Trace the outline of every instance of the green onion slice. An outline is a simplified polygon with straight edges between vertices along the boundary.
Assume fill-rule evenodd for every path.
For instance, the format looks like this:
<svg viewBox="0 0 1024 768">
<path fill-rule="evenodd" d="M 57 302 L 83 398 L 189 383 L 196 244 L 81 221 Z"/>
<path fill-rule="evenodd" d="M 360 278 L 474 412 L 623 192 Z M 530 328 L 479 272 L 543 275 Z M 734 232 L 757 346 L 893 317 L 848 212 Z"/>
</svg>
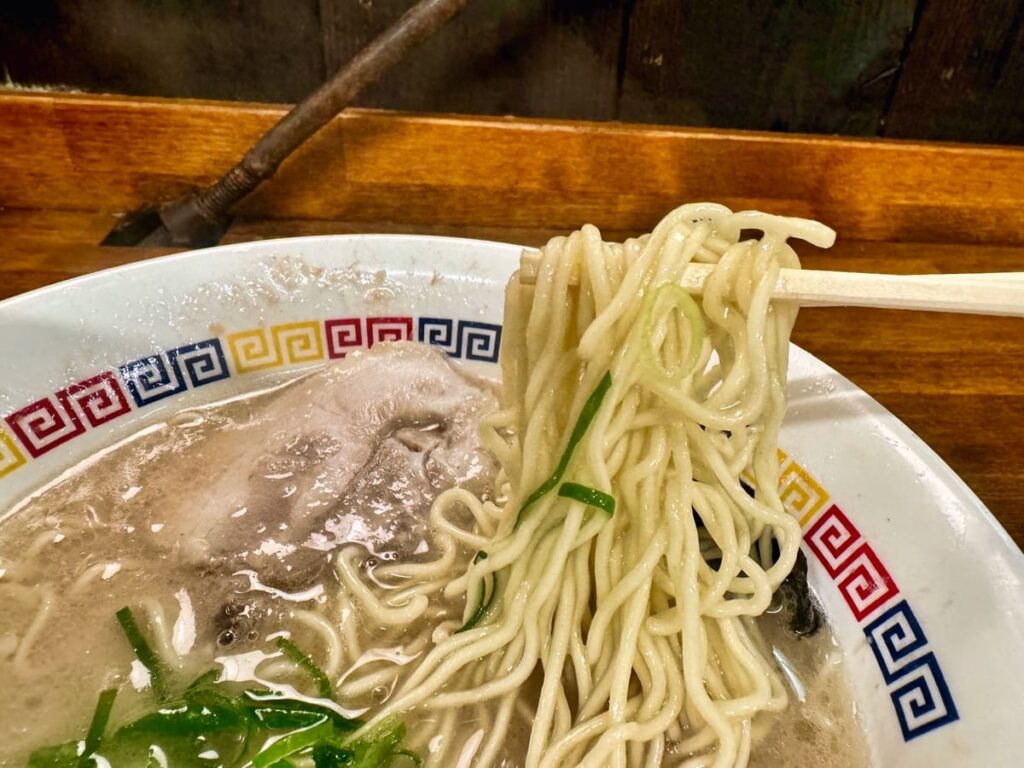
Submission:
<svg viewBox="0 0 1024 768">
<path fill-rule="evenodd" d="M 558 493 L 560 497 L 568 498 L 602 510 L 609 516 L 614 514 L 616 502 L 614 497 L 595 488 L 571 482 L 561 484 Z"/>
<path fill-rule="evenodd" d="M 252 758 L 252 768 L 267 768 L 288 757 L 311 747 L 319 742 L 330 738 L 334 732 L 334 728 L 329 718 L 325 717 L 319 722 L 305 729 L 293 732 L 277 740 Z"/>
<path fill-rule="evenodd" d="M 658 287 L 645 303 L 642 328 L 643 350 L 649 370 L 663 380 L 675 384 L 693 372 L 701 353 L 706 330 L 701 309 L 691 296 L 679 285 L 669 283 Z M 662 364 L 651 345 L 655 322 L 673 310 L 678 309 L 688 325 L 689 337 L 685 357 L 679 364 L 670 368 Z"/>
<path fill-rule="evenodd" d="M 561 481 L 571 459 L 574 450 L 585 434 L 612 384 L 611 374 L 607 371 L 595 389 L 587 399 L 572 431 L 567 445 L 553 474 L 527 498 L 518 513 L 515 525 L 519 524 L 525 511 L 538 500 L 557 487 Z"/>
<path fill-rule="evenodd" d="M 484 617 L 489 613 L 491 608 L 494 604 L 504 584 L 504 572 L 500 571 L 493 575 L 491 591 L 481 602 L 471 617 L 467 620 L 463 626 L 456 630 L 454 635 L 471 629 L 477 626 Z"/>
<path fill-rule="evenodd" d="M 316 664 L 309 655 L 304 652 L 290 640 L 280 636 L 276 642 L 277 646 L 287 658 L 304 670 L 312 679 L 317 686 L 318 694 L 321 698 L 328 699 L 332 698 L 332 685 L 328 677 Z"/>
<path fill-rule="evenodd" d="M 84 750 L 78 762 L 79 768 L 85 768 L 89 765 L 90 759 L 98 750 L 108 723 L 117 692 L 115 688 L 105 690 L 100 694 L 85 740 Z"/>
<path fill-rule="evenodd" d="M 116 612 L 116 618 L 139 660 L 149 672 L 152 686 L 155 695 L 160 699 L 164 698 L 166 691 L 163 674 L 163 665 L 143 635 L 129 607 L 125 607 Z"/>
<path fill-rule="evenodd" d="M 476 614 L 481 608 L 485 602 L 488 588 L 493 586 L 492 575 L 488 574 L 472 583 L 467 591 L 467 602 L 466 610 L 471 616 Z M 487 559 L 488 555 L 486 551 L 481 550 L 477 552 L 472 561 L 473 565 Z M 455 632 L 457 633 L 463 631 L 469 627 L 465 625 Z"/>
</svg>

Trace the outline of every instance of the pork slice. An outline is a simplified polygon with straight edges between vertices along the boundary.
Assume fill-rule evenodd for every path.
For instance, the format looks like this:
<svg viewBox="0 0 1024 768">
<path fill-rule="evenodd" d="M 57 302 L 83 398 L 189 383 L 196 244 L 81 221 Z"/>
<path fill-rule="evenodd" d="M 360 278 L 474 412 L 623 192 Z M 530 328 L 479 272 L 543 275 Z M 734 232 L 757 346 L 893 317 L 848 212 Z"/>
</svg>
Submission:
<svg viewBox="0 0 1024 768">
<path fill-rule="evenodd" d="M 240 434 L 229 430 L 212 437 L 202 446 L 205 459 L 213 467 L 193 496 L 168 519 L 160 540 L 173 542 L 183 560 L 214 570 L 254 570 L 262 583 L 291 591 L 316 579 L 334 547 L 346 541 L 359 541 L 372 551 L 381 550 L 405 556 L 415 553 L 426 539 L 429 506 L 440 491 L 457 483 L 481 492 L 487 488 L 495 470 L 494 461 L 480 443 L 477 426 L 480 416 L 497 406 L 494 387 L 459 370 L 442 353 L 421 345 L 402 343 L 377 346 L 304 378 L 263 401 L 252 417 L 258 424 Z"/>
</svg>

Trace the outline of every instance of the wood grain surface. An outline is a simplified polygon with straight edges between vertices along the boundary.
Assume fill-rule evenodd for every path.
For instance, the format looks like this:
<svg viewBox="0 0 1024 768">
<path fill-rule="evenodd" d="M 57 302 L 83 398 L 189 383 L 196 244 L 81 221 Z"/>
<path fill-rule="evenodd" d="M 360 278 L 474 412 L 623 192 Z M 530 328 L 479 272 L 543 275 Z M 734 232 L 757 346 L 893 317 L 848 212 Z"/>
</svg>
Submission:
<svg viewBox="0 0 1024 768">
<path fill-rule="evenodd" d="M 619 117 L 626 120 L 876 136 L 900 72 L 901 55 L 914 20 L 916 0 L 866 0 L 854 3 L 810 3 L 799 0 L 755 0 L 723 9 L 721 3 L 682 3 L 677 0 L 635 0 L 630 20 Z"/>
<path fill-rule="evenodd" d="M 222 0 L 215 2 L 188 0 L 91 0 L 82 3 L 63 0 L 6 0 L 0 4 L 0 76 L 19 83 L 115 92 L 124 94 L 271 101 L 297 101 L 318 86 L 326 76 L 318 0 Z"/>
<path fill-rule="evenodd" d="M 982 7 L 972 0 L 928 0 L 923 7 L 882 133 L 892 137 L 929 136 L 938 139 L 1020 143 L 1024 134 L 1024 3 L 1019 0 L 987 0 Z"/>
<path fill-rule="evenodd" d="M 716 0 L 710 3 L 657 0 L 475 0 L 439 34 L 412 53 L 356 102 L 365 107 L 570 119 L 613 119 L 736 128 L 1024 144 L 1021 94 L 1024 84 L 1024 0 L 859 0 L 852 2 L 793 0 Z M 413 0 L 20 0 L 0 2 L 0 83 L 153 96 L 296 102 L 332 73 L 374 35 L 411 6 Z"/>
<path fill-rule="evenodd" d="M 396 109 L 586 119 L 610 119 L 615 118 L 619 51 L 624 8 L 629 0 L 555 0 L 517 0 L 513 2 L 470 3 L 435 36 L 410 53 L 357 101 L 362 106 Z M 411 6 L 408 0 L 377 0 L 355 3 L 350 0 L 321 0 L 325 39 L 324 48 L 328 71 L 334 72 Z"/>
<path fill-rule="evenodd" d="M 454 225 L 575 228 L 588 220 L 606 229 L 645 230 L 681 200 L 714 199 L 738 209 L 752 207 L 823 219 L 849 239 L 1024 244 L 1024 149 L 915 143 L 559 121 L 421 116 L 355 111 L 339 116 L 282 167 L 277 176 L 247 201 L 242 211 L 247 216 Z M 0 94 L 0 145 L 14 150 L 0 153 L 0 206 L 115 211 L 174 196 L 218 176 L 284 111 L 277 107 L 214 103 Z"/>
<path fill-rule="evenodd" d="M 582 125 L 489 121 L 360 114 L 339 121 L 340 158 L 332 158 L 327 145 L 311 148 L 311 158 L 297 158 L 307 179 L 282 177 L 230 228 L 225 242 L 315 234 L 363 232 L 405 232 L 476 237 L 536 245 L 590 217 L 599 221 L 610 240 L 637 233 L 696 188 L 724 201 L 759 200 L 750 193 L 760 170 L 806 153 L 781 179 L 794 177 L 782 191 L 766 188 L 761 204 L 770 209 L 834 212 L 840 221 L 861 222 L 856 238 L 839 226 L 840 238 L 833 250 L 800 249 L 805 267 L 907 273 L 1024 270 L 1024 246 L 992 223 L 981 222 L 986 189 L 993 199 L 1020 200 L 1021 151 L 838 141 L 821 139 L 769 141 L 760 136 L 680 132 Z M 18 139 L 22 151 L 0 155 L 0 299 L 72 277 L 170 252 L 165 250 L 102 247 L 97 244 L 113 224 L 118 207 L 210 177 L 232 160 L 231 151 L 277 113 L 275 109 L 88 99 L 55 100 L 22 97 L 0 103 L 0 140 Z M 795 341 L 861 386 L 928 442 L 981 497 L 1020 545 L 1024 540 L 1024 347 L 1024 320 L 858 309 L 805 309 L 796 328 Z M 799 177 L 803 172 L 828 180 L 831 169 L 819 163 L 833 163 L 844 179 L 873 178 L 881 195 L 894 194 L 888 180 L 898 168 L 922 180 L 915 205 L 928 208 L 927 194 L 942 177 L 975 194 L 958 207 L 951 193 L 942 198 L 946 218 L 970 231 L 909 229 L 914 204 L 876 215 L 937 242 L 895 242 L 878 239 L 885 227 L 867 214 L 866 190 L 850 185 L 851 211 L 845 209 L 838 185 L 828 200 L 818 200 Z M 658 149 L 684 140 L 692 153 L 712 144 L 722 167 L 691 165 L 692 187 L 681 183 Z M 618 141 L 653 161 L 646 173 L 663 173 L 664 178 L 621 177 L 617 196 L 604 187 L 612 170 L 609 153 Z M 394 187 L 438 200 L 446 194 L 463 202 L 457 212 L 440 209 L 432 219 L 422 203 L 397 204 Z M 527 210 L 498 217 L 494 199 L 517 189 Z M 476 163 L 480 180 L 436 152 Z M 519 163 L 493 157 L 519 151 Z M 325 165 L 326 180 L 316 176 L 317 162 Z M 560 150 L 576 152 L 571 162 L 560 158 Z M 163 152 L 176 146 L 179 162 Z M 424 138 L 417 163 L 417 134 Z M 740 157 L 753 164 L 744 174 Z M 990 165 L 973 162 L 988 156 Z"/>
</svg>

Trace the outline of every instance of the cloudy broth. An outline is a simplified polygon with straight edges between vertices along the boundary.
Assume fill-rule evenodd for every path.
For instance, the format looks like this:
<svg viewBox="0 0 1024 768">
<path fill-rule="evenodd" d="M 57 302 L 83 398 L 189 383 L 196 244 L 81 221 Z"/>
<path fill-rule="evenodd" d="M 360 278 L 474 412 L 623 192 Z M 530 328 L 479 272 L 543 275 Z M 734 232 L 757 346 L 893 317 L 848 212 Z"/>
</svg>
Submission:
<svg viewBox="0 0 1024 768">
<path fill-rule="evenodd" d="M 466 423 L 493 405 L 493 390 L 474 382 L 453 382 L 458 402 L 435 413 L 420 412 L 386 431 L 358 437 L 373 444 L 363 454 L 360 473 L 341 476 L 349 448 L 320 424 L 332 411 L 314 397 L 321 387 L 348 385 L 326 370 L 271 390 L 176 414 L 80 465 L 0 518 L 0 595 L 5 607 L 0 636 L 0 766 L 22 766 L 34 748 L 82 738 L 101 690 L 118 687 L 111 726 L 132 721 L 153 708 L 151 687 L 114 614 L 129 605 L 175 680 L 188 681 L 212 668 L 236 681 L 260 680 L 280 689 L 313 696 L 308 676 L 282 660 L 274 639 L 286 635 L 332 678 L 338 710 L 357 718 L 385 702 L 430 644 L 432 626 L 462 617 L 462 602 L 434 601 L 420 626 L 398 636 L 357 613 L 340 586 L 335 560 L 343 556 L 366 582 L 397 591 L 415 586 L 376 578 L 376 569 L 395 561 L 427 562 L 437 557 L 426 515 L 432 497 L 453 481 L 486 496 L 494 469 L 466 435 Z M 765 733 L 753 750 L 752 766 L 797 765 L 864 766 L 869 759 L 839 649 L 827 628 L 811 639 L 796 640 L 785 631 L 778 617 L 762 619 L 766 641 L 792 662 L 807 694 L 783 714 L 755 725 Z M 455 728 L 427 710 L 407 713 L 408 746 L 436 765 L 455 765 L 460 754 L 469 755 L 488 714 L 486 706 L 462 713 Z M 532 704 L 527 685 L 498 764 L 517 767 L 528 739 Z M 452 571 L 464 569 L 473 553 L 459 551 Z M 301 426 L 282 431 L 281 422 Z"/>
</svg>

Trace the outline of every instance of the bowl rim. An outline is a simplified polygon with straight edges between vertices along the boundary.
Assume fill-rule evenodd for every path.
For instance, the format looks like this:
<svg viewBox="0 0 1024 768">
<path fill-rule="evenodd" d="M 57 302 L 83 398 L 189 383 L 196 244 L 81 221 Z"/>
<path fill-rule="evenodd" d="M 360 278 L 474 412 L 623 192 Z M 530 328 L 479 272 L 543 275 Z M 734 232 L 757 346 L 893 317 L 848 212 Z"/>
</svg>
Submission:
<svg viewBox="0 0 1024 768">
<path fill-rule="evenodd" d="M 391 241 L 411 243 L 423 242 L 443 244 L 478 245 L 488 247 L 526 249 L 530 246 L 492 240 L 443 235 L 369 232 L 311 235 L 292 237 L 279 237 L 232 243 L 160 255 L 98 270 L 40 287 L 0 300 L 0 313 L 25 303 L 118 274 L 127 275 L 143 271 L 155 264 L 172 264 L 179 261 L 185 262 L 203 256 L 216 256 L 250 248 L 271 248 L 285 244 L 296 244 L 300 245 L 363 240 Z M 941 455 L 898 417 L 854 381 L 844 376 L 823 360 L 791 342 L 791 344 L 847 384 L 867 395 L 870 408 L 896 428 L 914 451 L 951 478 L 960 491 L 966 493 L 975 506 L 983 511 L 983 516 L 1016 557 L 1020 567 L 1024 572 L 1024 549 L 1015 542 L 996 516 Z"/>
<path fill-rule="evenodd" d="M 418 282 L 429 276 L 433 265 L 405 261 L 398 257 L 391 266 L 380 244 L 401 243 L 412 253 L 419 253 L 418 247 L 434 250 L 442 257 L 436 268 L 436 273 L 458 275 L 467 286 L 486 285 L 488 291 L 498 291 L 504 280 L 498 274 L 510 274 L 517 265 L 516 257 L 523 246 L 491 240 L 432 235 L 378 233 L 368 234 L 347 233 L 331 235 L 306 235 L 227 244 L 199 250 L 170 253 L 110 267 L 29 291 L 0 302 L 0 318 L 44 317 L 45 307 L 64 291 L 70 291 L 105 280 L 111 282 L 91 288 L 86 295 L 86 302 L 95 302 L 109 290 L 117 292 L 122 280 L 128 278 L 140 288 L 160 275 L 147 276 L 146 269 L 188 264 L 194 277 L 195 266 L 203 264 L 205 259 L 234 258 L 238 262 L 227 262 L 232 267 L 250 257 L 254 260 L 280 256 L 310 257 L 312 264 L 332 263 L 331 246 L 343 243 L 350 247 L 336 263 L 341 267 L 347 255 L 354 256 L 353 266 L 360 270 L 392 269 Z M 963 508 L 961 518 L 970 522 L 980 538 L 971 544 L 971 549 L 981 541 L 990 546 L 1016 585 L 1024 583 L 1024 553 L 995 516 L 960 476 L 917 434 L 867 392 L 817 357 L 793 345 L 794 359 L 798 360 L 798 378 L 791 367 L 789 377 L 791 382 L 810 372 L 813 378 L 826 378 L 837 384 L 837 396 L 853 401 L 852 408 L 876 424 L 901 444 L 905 457 L 899 460 L 909 464 L 912 457 L 926 467 L 929 475 L 924 485 L 939 492 L 933 498 L 949 499 L 936 508 L 935 530 L 948 532 L 952 524 L 941 515 L 953 503 Z M 810 472 L 825 478 L 826 497 L 840 498 L 843 507 L 860 508 L 843 486 L 846 474 L 853 476 L 865 470 L 856 469 L 856 460 L 851 457 L 847 472 L 826 473 L 820 458 L 815 461 L 809 454 L 796 451 L 801 463 L 807 456 Z M 993 620 L 1006 624 L 999 637 L 1024 637 L 1024 612 L 1014 611 L 992 615 Z M 911 601 L 923 598 L 909 596 L 927 586 L 922 571 L 907 571 L 909 577 L 893 570 Z M 988 595 L 999 592 L 999 586 L 990 578 L 994 571 L 989 567 L 977 566 L 977 573 L 990 579 L 983 588 L 976 577 L 969 588 Z M 483 266 L 477 275 L 472 274 L 472 265 L 477 254 L 494 259 L 491 266 Z M 846 616 L 846 620 L 863 641 L 866 622 Z M 948 644 L 944 652 L 939 647 L 939 655 L 957 656 L 958 661 L 949 663 L 962 669 L 966 663 Z M 832 607 L 839 605 L 839 594 L 831 594 L 827 602 L 830 616 L 845 609 Z M 896 548 L 906 540 L 907 530 L 899 530 L 891 541 Z M 865 518 L 865 540 L 879 544 L 878 530 L 871 534 Z M 916 562 L 934 555 L 934 548 L 926 548 L 911 560 Z M 890 566 L 897 559 L 891 548 L 886 553 L 884 544 L 881 548 Z M 358 242 L 374 242 L 363 258 Z M 40 312 L 27 310 L 36 299 L 44 302 Z M 941 646 L 945 636 L 935 623 L 934 633 Z M 866 517 L 877 521 L 881 512 L 874 510 Z M 416 293 L 407 295 L 412 307 L 416 305 Z M 986 520 L 987 526 L 977 526 L 978 517 Z M 494 312 L 493 300 L 488 300 L 488 312 Z M 803 529 L 805 539 L 815 525 Z M 1013 654 L 1014 664 L 1021 664 L 1018 654 Z M 825 507 L 815 519 L 825 517 Z M 846 464 L 842 450 L 837 455 Z M 406 297 L 399 293 L 395 298 L 400 301 Z M 883 685 L 881 689 L 884 696 L 888 689 Z M 845 638 L 841 644 L 846 650 L 847 642 Z M 935 608 L 929 603 L 928 614 Z M 413 315 L 422 310 L 410 309 Z M 14 349 L 26 348 L 19 343 Z M 1005 604 L 1006 596 L 997 602 Z M 1011 596 L 1020 591 L 1016 586 Z M 860 517 L 852 516 L 860 525 Z M 833 581 L 827 585 L 834 591 Z M 884 601 L 878 605 L 891 605 Z"/>
</svg>

